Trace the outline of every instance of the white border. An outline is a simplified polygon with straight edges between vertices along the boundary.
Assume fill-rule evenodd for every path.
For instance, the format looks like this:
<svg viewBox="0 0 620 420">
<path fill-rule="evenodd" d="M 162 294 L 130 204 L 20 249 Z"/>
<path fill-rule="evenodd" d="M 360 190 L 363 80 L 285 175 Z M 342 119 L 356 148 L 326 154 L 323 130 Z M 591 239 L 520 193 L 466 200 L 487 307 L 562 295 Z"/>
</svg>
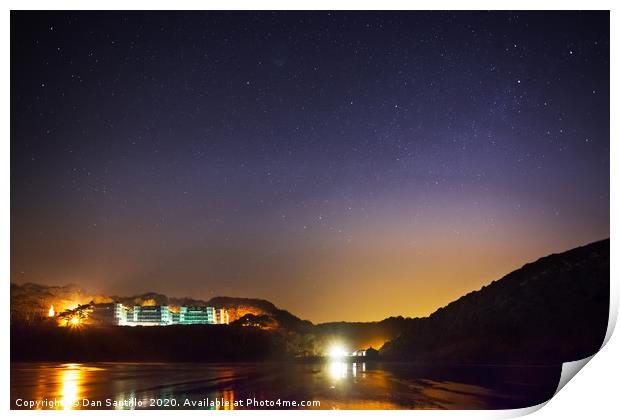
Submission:
<svg viewBox="0 0 620 420">
<path fill-rule="evenodd" d="M 379 10 L 400 9 L 431 10 L 544 10 L 552 9 L 565 10 L 611 10 L 611 46 L 618 46 L 618 19 L 614 1 L 550 1 L 546 0 L 492 1 L 487 0 L 415 2 L 400 0 L 360 1 L 290 1 L 274 0 L 223 2 L 188 0 L 177 0 L 170 2 L 160 0 L 144 1 L 120 0 L 99 1 L 95 0 L 87 1 L 69 0 L 52 2 L 39 0 L 19 1 L 10 0 L 4 3 L 9 7 L 5 10 L 3 25 L 2 57 L 10 57 L 10 9 L 23 10 L 51 9 L 118 10 L 144 9 L 163 10 L 177 9 L 202 10 L 244 9 L 257 10 L 283 9 L 296 10 L 340 10 L 344 9 Z M 529 409 L 502 411 L 453 411 L 443 412 L 409 411 L 388 412 L 362 411 L 330 412 L 329 416 L 340 417 L 373 418 L 377 416 L 395 418 L 469 418 L 473 419 L 513 417 L 536 411 L 531 418 L 540 419 L 557 419 L 610 418 L 617 409 L 616 377 L 618 379 L 620 349 L 617 339 L 612 339 L 592 360 L 575 381 L 571 381 L 548 404 Z M 1 206 L 0 228 L 2 233 L 2 271 L 10 278 L 10 89 L 10 69 L 8 59 L 1 68 L 3 75 L 2 94 L 2 113 L 4 137 L 0 144 L 0 167 L 2 171 L 0 186 Z M 9 332 L 9 290 L 3 296 L 6 317 L 3 326 L 5 340 L 0 350 L 4 360 L 2 390 L 4 406 L 8 411 L 10 395 L 9 352 L 8 340 Z M 618 250 L 612 240 L 611 249 L 611 291 L 612 301 L 610 327 L 614 326 L 618 310 Z M 619 210 L 617 189 L 619 177 L 617 146 L 611 142 L 611 215 Z M 30 411 L 11 411 L 9 415 L 22 418 L 38 418 L 42 415 L 63 418 L 84 415 L 79 413 L 53 412 L 37 413 Z M 293 413 L 284 411 L 252 411 L 248 412 L 237 412 L 232 415 L 250 418 L 262 417 L 287 418 Z M 611 86 L 611 115 L 617 117 L 615 100 L 619 97 L 618 85 L 612 75 Z M 131 416 L 146 417 L 150 419 L 154 416 L 164 418 L 176 414 L 169 411 L 157 412 L 134 412 Z M 618 71 L 617 49 L 611 48 L 611 74 Z M 98 418 L 109 418 L 110 412 L 94 411 L 86 415 Z M 184 411 L 182 416 L 195 418 L 205 416 L 202 412 Z M 315 411 L 294 412 L 295 417 L 316 416 Z M 618 127 L 612 116 L 611 139 L 617 137 Z M 610 228 L 611 236 L 616 237 L 617 225 L 612 217 Z M 230 412 L 211 412 L 207 415 L 231 415 Z M 130 412 L 119 412 L 119 416 L 126 416 Z M 542 406 L 546 406 L 543 410 L 535 411 Z"/>
</svg>

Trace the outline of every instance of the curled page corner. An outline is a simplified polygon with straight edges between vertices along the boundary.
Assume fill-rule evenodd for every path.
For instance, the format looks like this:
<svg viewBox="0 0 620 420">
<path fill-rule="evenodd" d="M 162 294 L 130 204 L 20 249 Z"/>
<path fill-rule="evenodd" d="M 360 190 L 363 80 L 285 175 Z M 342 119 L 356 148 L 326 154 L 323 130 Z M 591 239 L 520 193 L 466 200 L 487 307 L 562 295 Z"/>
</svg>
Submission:
<svg viewBox="0 0 620 420">
<path fill-rule="evenodd" d="M 586 358 L 574 361 L 568 362 L 563 363 L 562 368 L 560 379 L 558 385 L 554 394 L 554 397 L 579 371 L 595 356 L 593 355 Z"/>
<path fill-rule="evenodd" d="M 620 298 L 620 296 L 613 282 L 610 281 L 610 296 L 609 315 L 607 329 L 605 337 L 601 346 L 601 348 L 605 346 L 609 340 L 615 328 L 617 320 L 618 314 L 618 309 Z"/>
<path fill-rule="evenodd" d="M 613 292 L 613 287 L 610 283 L 610 292 L 611 300 L 610 298 L 609 316 L 606 334 L 599 350 L 590 356 L 579 360 L 563 363 L 560 379 L 557 387 L 554 396 L 590 361 L 608 342 L 615 328 L 618 314 L 618 294 Z"/>
</svg>

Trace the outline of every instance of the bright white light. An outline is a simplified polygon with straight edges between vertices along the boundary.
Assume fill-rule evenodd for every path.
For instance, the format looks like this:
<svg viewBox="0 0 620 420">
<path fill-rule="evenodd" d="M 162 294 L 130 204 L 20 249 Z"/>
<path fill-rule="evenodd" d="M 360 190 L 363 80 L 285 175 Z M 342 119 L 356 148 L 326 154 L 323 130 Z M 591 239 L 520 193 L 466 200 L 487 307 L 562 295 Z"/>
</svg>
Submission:
<svg viewBox="0 0 620 420">
<path fill-rule="evenodd" d="M 348 365 L 346 361 L 331 360 L 328 366 L 329 372 L 329 376 L 333 379 L 337 380 L 346 378 L 347 376 Z"/>
<path fill-rule="evenodd" d="M 342 359 L 348 356 L 348 352 L 343 346 L 339 345 L 334 345 L 329 348 L 328 353 L 328 357 L 331 359 L 337 360 Z"/>
</svg>

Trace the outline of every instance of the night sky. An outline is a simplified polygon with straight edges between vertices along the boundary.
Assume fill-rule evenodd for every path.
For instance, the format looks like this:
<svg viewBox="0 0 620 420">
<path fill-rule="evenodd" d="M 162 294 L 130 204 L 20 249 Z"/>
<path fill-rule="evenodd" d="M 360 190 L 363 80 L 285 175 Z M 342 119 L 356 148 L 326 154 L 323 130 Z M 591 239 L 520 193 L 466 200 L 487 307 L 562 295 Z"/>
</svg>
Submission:
<svg viewBox="0 0 620 420">
<path fill-rule="evenodd" d="M 378 320 L 391 315 L 422 316 L 536 258 L 609 237 L 609 14 L 605 12 L 470 13 L 424 12 L 234 12 L 13 13 L 11 17 L 11 281 L 59 285 L 73 283 L 93 292 L 125 295 L 151 291 L 206 299 L 217 295 L 261 297 L 314 322 Z"/>
</svg>

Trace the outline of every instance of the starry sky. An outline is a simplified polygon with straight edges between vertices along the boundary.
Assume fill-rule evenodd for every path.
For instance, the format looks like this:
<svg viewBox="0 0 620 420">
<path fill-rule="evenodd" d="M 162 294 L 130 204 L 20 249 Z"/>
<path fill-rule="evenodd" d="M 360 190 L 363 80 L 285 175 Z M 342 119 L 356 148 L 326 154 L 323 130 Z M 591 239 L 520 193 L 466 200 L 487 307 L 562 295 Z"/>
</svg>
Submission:
<svg viewBox="0 0 620 420">
<path fill-rule="evenodd" d="M 12 12 L 11 17 L 11 281 L 59 285 L 73 283 L 93 292 L 125 295 L 151 291 L 206 299 L 218 295 L 260 297 L 313 322 L 379 320 L 391 315 L 422 316 L 536 258 L 609 237 L 609 12 L 309 12 Z"/>
</svg>

